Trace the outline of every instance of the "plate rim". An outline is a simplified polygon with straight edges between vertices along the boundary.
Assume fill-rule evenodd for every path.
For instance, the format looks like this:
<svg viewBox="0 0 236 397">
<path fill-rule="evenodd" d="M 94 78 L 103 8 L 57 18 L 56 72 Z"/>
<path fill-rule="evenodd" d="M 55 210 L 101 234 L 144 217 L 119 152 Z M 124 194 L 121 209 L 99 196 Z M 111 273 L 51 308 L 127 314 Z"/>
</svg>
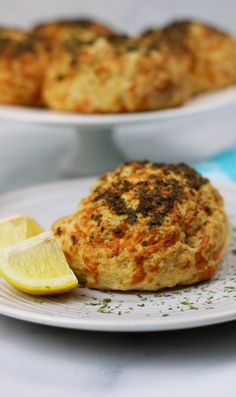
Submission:
<svg viewBox="0 0 236 397">
<path fill-rule="evenodd" d="M 55 125 L 75 125 L 87 127 L 111 126 L 128 124 L 154 122 L 173 119 L 177 119 L 183 117 L 195 116 L 206 113 L 218 110 L 234 104 L 236 104 L 236 86 L 230 86 L 219 90 L 201 94 L 180 107 L 170 108 L 161 110 L 141 112 L 136 112 L 113 114 L 86 114 L 71 112 L 65 112 L 55 111 L 48 109 L 33 108 L 20 106 L 0 105 L 0 120 L 7 120 L 23 122 L 37 123 Z M 209 99 L 208 102 L 202 103 L 201 99 Z"/>
<path fill-rule="evenodd" d="M 34 312 L 27 316 L 27 312 L 22 309 L 17 309 L 9 307 L 6 311 L 0 302 L 0 314 L 11 318 L 37 324 L 50 326 L 67 329 L 110 332 L 153 332 L 166 331 L 196 328 L 204 326 L 215 325 L 231 321 L 236 320 L 236 310 L 231 309 L 230 311 L 215 314 L 213 313 L 206 313 L 199 318 L 190 315 L 185 319 L 180 322 L 177 318 L 173 320 L 167 317 L 161 322 L 156 321 L 153 319 L 146 318 L 145 321 L 141 320 L 132 320 L 132 322 L 127 321 L 126 323 L 118 322 L 114 324 L 113 321 L 109 321 L 108 316 L 101 321 L 101 319 L 94 320 L 81 318 L 77 322 L 75 319 L 63 318 L 60 321 L 52 316 L 45 314 L 41 315 L 40 313 Z"/>
<path fill-rule="evenodd" d="M 160 323 L 160 318 L 155 318 L 135 319 L 131 321 L 122 322 L 122 321 L 109 320 L 109 316 L 97 319 L 90 319 L 81 318 L 76 319 L 65 317 L 58 320 L 58 314 L 55 318 L 49 314 L 41 313 L 36 311 L 30 312 L 21 308 L 12 307 L 4 304 L 0 301 L 0 314 L 12 318 L 38 324 L 71 329 L 96 331 L 115 332 L 138 332 L 161 331 L 166 331 L 192 328 L 228 322 L 236 319 L 236 308 L 229 307 L 229 309 L 216 313 L 208 312 L 198 313 L 197 317 L 192 313 L 188 312 L 188 316 L 180 320 L 179 318 L 165 317 Z M 32 195 L 36 190 L 46 189 L 59 189 L 69 185 L 74 185 L 80 183 L 93 183 L 94 177 L 83 178 L 64 180 L 38 184 L 4 193 L 0 197 L 0 202 L 31 192 Z M 236 184 L 230 181 L 223 181 L 220 185 L 225 189 L 232 191 L 236 193 Z M 1 280 L 0 285 L 6 282 Z"/>
</svg>

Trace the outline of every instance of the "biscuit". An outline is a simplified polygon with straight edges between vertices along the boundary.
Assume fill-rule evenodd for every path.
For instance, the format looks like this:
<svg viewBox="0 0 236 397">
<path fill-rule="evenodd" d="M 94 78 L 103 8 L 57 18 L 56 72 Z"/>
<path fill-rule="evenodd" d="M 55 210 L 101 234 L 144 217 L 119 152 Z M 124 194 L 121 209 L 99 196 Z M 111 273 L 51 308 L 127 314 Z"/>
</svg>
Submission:
<svg viewBox="0 0 236 397">
<path fill-rule="evenodd" d="M 29 34 L 24 32 L 5 29 L 0 29 L 0 103 L 12 105 L 33 106 L 41 106 L 41 89 L 44 72 L 47 66 L 50 52 L 48 45 L 41 36 Z"/>
<path fill-rule="evenodd" d="M 212 278 L 216 272 L 226 250 L 229 237 L 229 225 L 222 197 L 209 181 L 185 164 L 159 164 L 148 162 L 133 162 L 123 165 L 113 172 L 108 173 L 98 179 L 88 196 L 81 201 L 77 209 L 73 214 L 58 220 L 53 226 L 53 231 L 71 267 L 80 281 L 90 288 L 127 291 L 132 290 L 142 290 L 153 291 L 178 285 L 188 285 Z"/>
<path fill-rule="evenodd" d="M 153 46 L 143 46 L 138 39 L 123 36 L 113 35 L 106 38 L 99 38 L 91 42 L 82 43 L 77 40 L 70 40 L 56 53 L 46 73 L 43 88 L 43 97 L 47 106 L 53 109 L 87 113 L 109 113 L 142 111 L 167 108 L 181 105 L 189 98 L 189 90 L 187 82 L 184 76 L 185 71 L 177 61 L 176 56 L 165 48 L 153 48 Z"/>
<path fill-rule="evenodd" d="M 97 21 L 90 20 L 84 19 L 67 19 L 61 20 L 49 21 L 41 24 L 33 28 L 32 32 L 43 36 L 47 38 L 54 47 L 56 47 L 65 41 L 73 39 L 77 39 L 81 41 L 88 41 L 93 40 L 101 36 L 107 36 L 112 33 L 112 29 L 104 24 Z"/>
<path fill-rule="evenodd" d="M 220 89 L 236 83 L 236 41 L 228 34 L 211 26 L 199 22 L 189 21 L 178 21 L 168 25 L 161 31 L 157 29 L 147 31 L 141 37 L 146 42 L 158 43 L 161 41 L 173 51 L 178 58 L 180 63 L 186 68 L 186 76 L 189 80 L 191 87 L 191 93 L 194 95 L 204 92 Z"/>
</svg>

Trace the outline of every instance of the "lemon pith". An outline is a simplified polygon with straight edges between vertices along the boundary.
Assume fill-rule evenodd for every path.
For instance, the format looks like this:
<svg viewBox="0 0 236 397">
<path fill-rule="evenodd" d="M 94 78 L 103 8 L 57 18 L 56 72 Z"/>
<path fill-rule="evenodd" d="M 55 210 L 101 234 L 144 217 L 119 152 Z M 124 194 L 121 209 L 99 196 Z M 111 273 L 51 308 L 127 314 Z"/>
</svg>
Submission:
<svg viewBox="0 0 236 397">
<path fill-rule="evenodd" d="M 67 263 L 63 253 L 51 232 L 46 232 L 3 249 L 0 256 L 0 267 L 1 275 L 10 283 L 17 288 L 25 292 L 36 295 L 63 293 L 76 287 L 78 283 L 77 279 Z"/>
</svg>

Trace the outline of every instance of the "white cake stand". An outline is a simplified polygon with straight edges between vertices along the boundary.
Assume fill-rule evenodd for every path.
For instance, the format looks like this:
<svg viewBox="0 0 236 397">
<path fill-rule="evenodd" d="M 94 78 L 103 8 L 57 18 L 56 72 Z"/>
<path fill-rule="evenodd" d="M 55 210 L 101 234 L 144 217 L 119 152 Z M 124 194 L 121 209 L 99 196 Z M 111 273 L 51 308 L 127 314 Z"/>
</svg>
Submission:
<svg viewBox="0 0 236 397">
<path fill-rule="evenodd" d="M 191 117 L 219 109 L 236 103 L 236 87 L 231 87 L 220 91 L 209 94 L 202 95 L 190 101 L 184 106 L 178 108 L 158 111 L 122 114 L 92 115 L 86 115 L 71 113 L 54 112 L 49 110 L 18 107 L 14 106 L 0 106 L 0 120 L 10 120 L 20 122 L 38 123 L 47 125 L 70 126 L 75 128 L 77 138 L 75 142 L 73 152 L 69 153 L 63 162 L 63 172 L 69 176 L 75 176 L 99 174 L 115 167 L 124 160 L 121 154 L 113 141 L 112 132 L 114 127 L 122 125 L 159 122 L 174 120 L 178 118 Z"/>
</svg>

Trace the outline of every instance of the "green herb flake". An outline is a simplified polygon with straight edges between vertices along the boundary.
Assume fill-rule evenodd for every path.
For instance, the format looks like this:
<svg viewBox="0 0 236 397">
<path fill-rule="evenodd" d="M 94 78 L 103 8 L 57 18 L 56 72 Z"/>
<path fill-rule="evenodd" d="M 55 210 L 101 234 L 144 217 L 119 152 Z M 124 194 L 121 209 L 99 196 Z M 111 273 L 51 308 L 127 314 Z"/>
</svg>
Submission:
<svg viewBox="0 0 236 397">
<path fill-rule="evenodd" d="M 101 304 L 104 306 L 108 305 L 109 302 L 110 304 L 111 300 L 110 298 L 105 298 L 101 300 Z"/>
<path fill-rule="evenodd" d="M 99 312 L 105 314 L 110 314 L 113 312 L 105 310 L 106 308 L 106 306 L 103 306 L 99 308 L 98 307 L 97 312 Z"/>
<path fill-rule="evenodd" d="M 180 301 L 180 304 L 185 305 L 190 305 L 191 303 L 186 300 L 182 300 L 184 301 Z"/>
<path fill-rule="evenodd" d="M 35 298 L 34 301 L 36 303 L 38 303 L 41 304 L 45 302 L 43 300 L 39 298 Z"/>
</svg>

